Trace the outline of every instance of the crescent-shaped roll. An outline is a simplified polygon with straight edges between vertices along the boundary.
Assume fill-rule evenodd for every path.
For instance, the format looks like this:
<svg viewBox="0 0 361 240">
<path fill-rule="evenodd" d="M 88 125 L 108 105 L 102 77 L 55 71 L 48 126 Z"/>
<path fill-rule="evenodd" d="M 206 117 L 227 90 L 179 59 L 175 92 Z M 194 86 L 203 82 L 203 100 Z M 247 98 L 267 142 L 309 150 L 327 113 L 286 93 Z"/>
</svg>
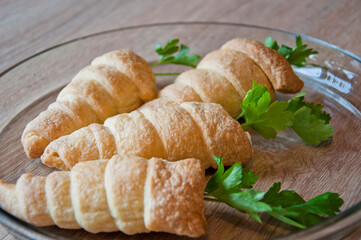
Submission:
<svg viewBox="0 0 361 240">
<path fill-rule="evenodd" d="M 10 184 L 0 181 L 0 206 L 6 211 L 27 222 L 36 226 L 45 226 L 56 225 L 61 228 L 72 229 L 82 228 L 90 233 L 122 231 L 127 234 L 133 234 L 154 231 L 166 232 L 193 237 L 198 237 L 205 233 L 206 223 L 204 215 L 204 206 L 203 193 L 205 185 L 204 171 L 199 160 L 195 159 L 187 159 L 175 162 L 170 162 L 157 158 L 148 159 L 137 157 L 130 157 L 117 155 L 108 160 L 98 160 L 79 163 L 70 171 L 56 171 L 46 177 L 34 176 L 30 174 L 25 174 L 20 177 L 16 184 Z"/>
<path fill-rule="evenodd" d="M 228 113 L 233 117 L 238 116 L 241 112 L 241 104 L 246 94 L 252 87 L 254 81 L 267 87 L 273 101 L 275 97 L 274 89 L 282 92 L 291 93 L 300 91 L 303 86 L 303 82 L 295 75 L 290 65 L 282 55 L 259 42 L 247 39 L 234 39 L 223 45 L 221 49 L 212 52 L 208 54 L 201 60 L 196 69 L 189 70 L 179 75 L 173 84 L 166 86 L 159 94 L 160 97 L 168 98 L 180 103 L 193 101 L 202 102 L 210 102 L 217 103 L 223 106 Z"/>
<path fill-rule="evenodd" d="M 132 52 L 127 50 L 121 50 L 119 51 L 112 51 L 94 59 L 90 65 L 81 70 L 65 88 L 58 95 L 56 102 L 52 103 L 48 108 L 27 124 L 22 136 L 22 143 L 26 153 L 29 158 L 35 158 L 40 157 L 47 145 L 52 141 L 62 136 L 67 135 L 76 130 L 93 123 L 103 123 L 107 118 L 120 113 L 129 112 L 137 108 L 147 101 L 151 100 L 156 97 L 155 80 L 154 75 L 149 65 L 144 59 Z"/>
<path fill-rule="evenodd" d="M 131 155 L 148 158 L 157 157 L 173 161 L 192 157 L 200 159 L 204 168 L 212 167 L 217 168 L 217 164 L 212 160 L 212 156 L 223 156 L 225 160 L 224 164 L 228 166 L 236 162 L 246 163 L 252 156 L 252 146 L 248 134 L 244 132 L 240 124 L 229 115 L 219 104 L 209 103 L 187 102 L 180 105 L 170 100 L 160 98 L 147 103 L 139 109 L 128 114 L 121 114 L 107 119 L 104 124 L 92 124 L 60 138 L 49 144 L 41 158 L 44 164 L 65 170 L 70 169 L 79 162 L 97 159 L 106 159 L 116 154 Z"/>
<path fill-rule="evenodd" d="M 301 90 L 303 86 L 303 83 L 294 72 L 292 68 L 287 59 L 283 57 L 280 53 L 266 46 L 262 43 L 258 41 L 250 39 L 233 39 L 223 45 L 221 48 L 222 49 L 234 50 L 239 51 L 249 56 L 252 60 L 256 62 L 265 73 L 269 79 L 273 86 L 275 90 L 286 93 L 295 93 Z"/>
</svg>

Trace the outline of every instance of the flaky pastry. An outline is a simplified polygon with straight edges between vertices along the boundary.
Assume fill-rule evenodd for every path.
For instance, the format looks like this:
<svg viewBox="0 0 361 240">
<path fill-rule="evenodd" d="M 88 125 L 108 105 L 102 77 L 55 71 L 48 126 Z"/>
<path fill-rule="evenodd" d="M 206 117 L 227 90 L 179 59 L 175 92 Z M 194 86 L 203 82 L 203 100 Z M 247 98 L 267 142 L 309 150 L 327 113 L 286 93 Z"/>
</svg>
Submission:
<svg viewBox="0 0 361 240">
<path fill-rule="evenodd" d="M 49 106 L 48 109 L 40 113 L 37 117 L 27 124 L 22 136 L 22 143 L 26 153 L 29 158 L 35 158 L 40 157 L 47 145 L 54 140 L 92 123 L 103 123 L 107 118 L 120 113 L 129 112 L 137 108 L 147 101 L 151 100 L 156 97 L 155 80 L 154 75 L 149 65 L 144 59 L 132 52 L 127 50 L 120 50 L 107 53 L 94 59 L 91 64 L 80 71 L 73 79 L 59 94 L 56 101 Z"/>
<path fill-rule="evenodd" d="M 212 160 L 212 156 L 222 155 L 225 160 L 224 164 L 228 166 L 236 162 L 246 163 L 252 156 L 252 146 L 248 134 L 244 132 L 240 124 L 229 115 L 219 104 L 190 102 L 181 104 L 180 105 L 170 100 L 160 98 L 147 103 L 139 109 L 128 114 L 121 114 L 107 119 L 104 124 L 92 124 L 76 131 L 69 135 L 61 137 L 49 144 L 41 158 L 44 164 L 65 170 L 70 169 L 78 162 L 97 159 L 107 159 L 116 154 L 138 156 L 147 158 L 158 157 L 173 161 L 192 157 L 200 159 L 204 168 L 217 167 L 216 163 Z"/>
<path fill-rule="evenodd" d="M 204 209 L 203 192 L 205 184 L 204 171 L 198 159 L 187 159 L 175 162 L 170 162 L 157 158 L 148 159 L 137 157 L 129 157 L 116 155 L 109 160 L 98 160 L 79 163 L 70 171 L 56 171 L 46 177 L 34 176 L 30 174 L 25 174 L 20 177 L 16 184 L 10 184 L 0 181 L 0 206 L 5 210 L 25 221 L 36 226 L 45 226 L 56 225 L 61 228 L 72 229 L 82 228 L 92 233 L 122 231 L 127 234 L 133 234 L 154 231 L 159 231 L 194 237 L 198 237 L 205 233 L 206 223 L 204 215 Z"/>
</svg>

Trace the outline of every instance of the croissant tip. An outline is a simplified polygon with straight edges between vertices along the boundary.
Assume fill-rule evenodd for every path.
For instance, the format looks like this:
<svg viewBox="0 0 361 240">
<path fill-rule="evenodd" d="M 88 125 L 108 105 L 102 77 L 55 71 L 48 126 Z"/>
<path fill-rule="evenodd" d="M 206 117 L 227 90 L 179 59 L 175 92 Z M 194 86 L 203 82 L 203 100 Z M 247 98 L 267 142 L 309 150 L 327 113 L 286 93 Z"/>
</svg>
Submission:
<svg viewBox="0 0 361 240">
<path fill-rule="evenodd" d="M 65 171 L 69 171 L 70 170 L 68 166 L 66 165 L 57 152 L 52 150 L 48 148 L 47 147 L 41 157 L 40 156 L 42 163 L 50 167 L 54 167 Z"/>
<path fill-rule="evenodd" d="M 32 133 L 28 133 L 30 134 L 23 134 L 22 139 L 22 144 L 25 152 L 28 158 L 32 159 L 39 158 L 43 153 L 45 149 L 49 143 L 46 139 L 39 135 Z"/>
</svg>

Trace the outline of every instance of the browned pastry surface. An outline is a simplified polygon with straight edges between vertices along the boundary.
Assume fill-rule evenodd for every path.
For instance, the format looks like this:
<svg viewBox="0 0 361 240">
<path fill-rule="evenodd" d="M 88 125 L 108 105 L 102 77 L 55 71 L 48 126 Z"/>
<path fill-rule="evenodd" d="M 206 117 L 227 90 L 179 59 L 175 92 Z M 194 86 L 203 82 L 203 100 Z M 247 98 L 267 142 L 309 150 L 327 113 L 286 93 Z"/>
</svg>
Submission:
<svg viewBox="0 0 361 240">
<path fill-rule="evenodd" d="M 241 112 L 241 104 L 246 94 L 252 87 L 254 81 L 267 87 L 273 102 L 275 99 L 275 90 L 287 93 L 292 93 L 300 91 L 303 86 L 303 82 L 295 75 L 292 68 L 286 59 L 282 55 L 259 42 L 247 39 L 234 39 L 224 44 L 220 49 L 209 53 L 201 60 L 196 69 L 189 70 L 179 75 L 173 84 L 166 86 L 159 94 L 160 97 L 167 98 L 180 103 L 193 101 L 202 102 L 210 102 L 217 103 L 223 106 L 228 113 L 233 117 L 238 116 Z"/>
<path fill-rule="evenodd" d="M 103 123 L 107 118 L 123 112 L 129 112 L 139 107 L 145 102 L 150 100 L 156 97 L 155 80 L 153 73 L 148 63 L 143 59 L 131 51 L 125 50 L 120 50 L 107 53 L 93 60 L 91 64 L 80 71 L 73 79 L 59 94 L 56 102 L 52 103 L 49 107 L 33 120 L 27 124 L 22 136 L 22 142 L 25 151 L 29 158 L 35 158 L 40 157 L 47 145 L 52 141 L 62 136 L 93 123 Z"/>
<path fill-rule="evenodd" d="M 44 164 L 65 170 L 70 169 L 78 162 L 99 159 L 106 159 L 116 154 L 137 156 L 146 158 L 157 157 L 173 161 L 191 157 L 200 159 L 204 168 L 217 167 L 211 156 L 223 156 L 226 160 L 225 165 L 231 165 L 236 162 L 246 163 L 252 156 L 252 146 L 248 136 L 243 130 L 240 124 L 235 120 L 218 104 L 193 102 L 178 104 L 166 99 L 155 99 L 139 109 L 128 114 L 121 114 L 107 119 L 103 125 L 93 124 L 58 139 L 49 144 L 41 158 Z"/>
<path fill-rule="evenodd" d="M 188 159 L 172 162 L 157 158 L 148 159 L 137 157 L 130 157 L 117 155 L 108 160 L 101 160 L 82 162 L 76 165 L 71 172 L 53 172 L 47 177 L 41 177 L 25 174 L 20 177 L 16 184 L 10 184 L 0 181 L 0 205 L 3 209 L 33 225 L 44 226 L 57 225 L 62 228 L 76 229 L 81 227 L 92 233 L 122 231 L 127 234 L 133 234 L 152 231 L 161 231 L 194 237 L 198 237 L 205 233 L 206 223 L 204 212 L 203 192 L 205 184 L 204 170 L 199 160 L 195 159 Z"/>
<path fill-rule="evenodd" d="M 239 51 L 246 54 L 257 63 L 267 76 L 272 84 L 275 90 L 286 93 L 295 93 L 301 90 L 303 86 L 303 83 L 294 72 L 291 66 L 285 58 L 281 54 L 274 50 L 255 40 L 247 39 L 233 39 L 223 45 L 221 49 L 226 49 Z"/>
</svg>

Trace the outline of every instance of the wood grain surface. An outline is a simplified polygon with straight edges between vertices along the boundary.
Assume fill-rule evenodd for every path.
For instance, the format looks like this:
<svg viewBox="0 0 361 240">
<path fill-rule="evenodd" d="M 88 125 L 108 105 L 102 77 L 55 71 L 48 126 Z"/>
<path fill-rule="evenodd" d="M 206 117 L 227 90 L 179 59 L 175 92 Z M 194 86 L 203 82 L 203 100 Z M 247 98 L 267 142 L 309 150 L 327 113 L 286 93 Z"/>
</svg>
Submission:
<svg viewBox="0 0 361 240">
<path fill-rule="evenodd" d="M 323 0 L 315 1 L 311 0 L 297 1 L 279 0 L 269 1 L 265 0 L 243 1 L 234 0 L 224 1 L 213 0 L 153 1 L 99 1 L 91 0 L 83 1 L 61 0 L 35 0 L 31 1 L 21 0 L 16 1 L 2 0 L 0 4 L 0 72 L 28 57 L 61 42 L 106 30 L 117 28 L 151 23 L 185 21 L 213 21 L 243 23 L 275 28 L 307 35 L 329 42 L 355 54 L 361 57 L 361 47 L 360 43 L 361 35 L 361 0 Z M 210 218 L 224 218 L 224 220 L 216 223 L 232 231 L 231 224 L 225 224 L 233 219 L 227 219 L 227 211 L 219 211 Z M 13 240 L 14 238 L 6 229 L 0 226 L 0 239 Z M 357 231 L 344 239 L 361 239 L 361 231 Z M 248 224 L 242 217 L 236 216 L 236 221 Z M 43 104 L 54 100 L 55 95 L 51 95 Z M 283 230 L 268 228 L 269 231 L 281 231 Z M 261 154 L 260 149 L 256 154 L 255 165 L 257 161 L 257 154 Z M 211 227 L 215 229 L 217 224 L 213 222 Z M 40 109 L 33 108 L 33 114 Z M 206 214 L 210 215 L 209 211 L 206 207 Z M 328 155 L 325 151 L 318 153 Z M 306 174 L 302 171 L 299 176 Z M 304 151 L 300 147 L 297 151 Z M 257 167 L 252 168 L 257 172 Z M 266 177 L 271 177 L 265 173 Z"/>
</svg>

